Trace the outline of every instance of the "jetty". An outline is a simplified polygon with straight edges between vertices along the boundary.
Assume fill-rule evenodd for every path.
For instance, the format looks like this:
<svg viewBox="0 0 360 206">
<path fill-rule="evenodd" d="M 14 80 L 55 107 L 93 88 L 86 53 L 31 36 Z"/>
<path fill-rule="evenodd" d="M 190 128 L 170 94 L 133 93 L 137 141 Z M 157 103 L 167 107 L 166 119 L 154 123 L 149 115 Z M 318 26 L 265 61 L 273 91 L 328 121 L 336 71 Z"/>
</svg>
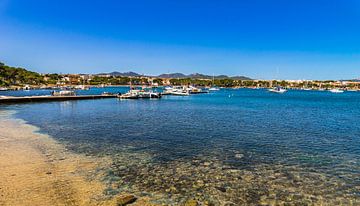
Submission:
<svg viewBox="0 0 360 206">
<path fill-rule="evenodd" d="M 0 103 L 18 103 L 37 102 L 56 101 L 62 101 L 79 100 L 96 99 L 111 98 L 115 98 L 118 96 L 116 95 L 89 95 L 69 96 L 51 96 L 47 95 L 49 96 L 23 96 L 19 97 L 11 96 L 0 96 Z"/>
</svg>

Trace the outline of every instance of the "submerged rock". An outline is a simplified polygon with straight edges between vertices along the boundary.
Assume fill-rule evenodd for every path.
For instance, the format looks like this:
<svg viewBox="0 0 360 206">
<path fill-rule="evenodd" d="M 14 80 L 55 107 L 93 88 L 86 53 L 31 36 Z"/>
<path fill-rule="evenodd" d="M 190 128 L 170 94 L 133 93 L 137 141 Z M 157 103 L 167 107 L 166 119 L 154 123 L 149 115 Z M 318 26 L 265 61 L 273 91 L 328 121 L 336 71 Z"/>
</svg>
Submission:
<svg viewBox="0 0 360 206">
<path fill-rule="evenodd" d="M 199 205 L 197 201 L 194 199 L 190 199 L 192 200 L 188 200 L 185 204 L 185 206 L 198 206 Z"/>
<path fill-rule="evenodd" d="M 224 187 L 216 187 L 216 189 L 224 193 L 225 191 L 226 193 L 226 188 Z"/>
<path fill-rule="evenodd" d="M 117 206 L 123 206 L 133 203 L 137 200 L 137 197 L 133 195 L 122 195 L 116 198 L 116 202 Z"/>
<path fill-rule="evenodd" d="M 235 154 L 235 158 L 240 159 L 244 157 L 244 155 L 242 154 Z"/>
</svg>

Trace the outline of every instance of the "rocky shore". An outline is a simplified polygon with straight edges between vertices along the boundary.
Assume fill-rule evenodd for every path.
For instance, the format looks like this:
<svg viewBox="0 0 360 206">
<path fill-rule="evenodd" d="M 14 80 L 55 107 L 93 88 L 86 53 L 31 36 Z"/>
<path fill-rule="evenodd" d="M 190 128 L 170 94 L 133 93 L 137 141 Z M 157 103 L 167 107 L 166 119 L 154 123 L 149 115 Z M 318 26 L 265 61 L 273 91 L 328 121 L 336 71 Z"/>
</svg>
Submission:
<svg viewBox="0 0 360 206">
<path fill-rule="evenodd" d="M 35 205 L 39 206 L 46 205 L 111 205 L 137 205 L 141 206 L 168 205 L 200 206 L 233 205 L 360 205 L 358 192 L 360 188 L 353 175 L 332 176 L 321 172 L 284 164 L 255 164 L 247 168 L 234 167 L 226 163 L 221 154 L 201 155 L 188 159 L 177 158 L 172 161 L 163 162 L 155 161 L 152 154 L 135 150 L 130 148 L 100 157 L 75 153 L 45 134 L 37 133 L 39 129 L 21 120 L 12 118 L 8 111 L 0 111 L 0 206 Z M 232 157 L 238 161 L 248 158 L 246 153 L 233 152 Z"/>
<path fill-rule="evenodd" d="M 21 120 L 14 119 L 10 118 L 9 112 L 0 111 L 0 206 L 12 206 L 35 205 L 39 206 L 58 205 L 75 205 L 79 206 L 104 205 L 126 205 L 137 200 L 136 196 L 129 194 L 118 194 L 109 196 L 105 192 L 106 186 L 101 180 L 104 176 L 103 172 L 109 165 L 111 161 L 105 158 L 99 159 L 72 153 L 47 135 L 37 133 L 37 128 L 27 124 Z M 147 205 L 143 200 L 139 200 L 136 205 Z"/>
</svg>

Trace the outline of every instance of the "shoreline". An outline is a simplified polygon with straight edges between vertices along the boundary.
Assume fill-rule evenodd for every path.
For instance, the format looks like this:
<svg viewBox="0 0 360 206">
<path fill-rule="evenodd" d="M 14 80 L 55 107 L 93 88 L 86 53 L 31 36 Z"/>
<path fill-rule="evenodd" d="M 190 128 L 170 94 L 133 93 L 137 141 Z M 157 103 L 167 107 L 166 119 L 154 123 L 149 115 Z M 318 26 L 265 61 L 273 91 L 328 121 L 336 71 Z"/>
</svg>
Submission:
<svg viewBox="0 0 360 206">
<path fill-rule="evenodd" d="M 47 135 L 43 134 L 37 133 L 38 128 L 34 127 L 19 119 L 14 119 L 9 115 L 7 111 L 0 111 L 0 198 L 0 205 L 87 205 L 116 205 L 114 198 L 107 197 L 103 192 L 106 188 L 105 184 L 101 182 L 101 178 L 104 174 L 100 171 L 111 163 L 109 160 L 89 157 L 83 155 L 71 153 L 62 145 Z"/>
</svg>

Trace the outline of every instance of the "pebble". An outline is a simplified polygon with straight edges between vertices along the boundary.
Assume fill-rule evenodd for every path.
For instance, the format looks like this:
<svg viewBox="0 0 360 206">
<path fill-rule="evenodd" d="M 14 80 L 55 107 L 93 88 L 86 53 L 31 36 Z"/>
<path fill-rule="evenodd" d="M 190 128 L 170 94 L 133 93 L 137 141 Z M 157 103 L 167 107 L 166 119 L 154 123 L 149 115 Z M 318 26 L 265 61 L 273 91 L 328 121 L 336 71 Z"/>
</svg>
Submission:
<svg viewBox="0 0 360 206">
<path fill-rule="evenodd" d="M 125 206 L 129 204 L 134 203 L 137 199 L 138 198 L 133 195 L 122 195 L 118 197 L 117 196 L 116 204 L 117 202 L 117 206 Z"/>
<path fill-rule="evenodd" d="M 194 199 L 190 199 L 192 200 L 188 200 L 185 204 L 185 206 L 198 206 L 199 205 L 197 201 Z"/>
<path fill-rule="evenodd" d="M 224 187 L 216 187 L 216 189 L 218 189 L 220 191 L 225 193 L 226 192 L 226 188 Z"/>
<path fill-rule="evenodd" d="M 235 158 L 240 159 L 244 157 L 244 155 L 242 154 L 235 154 Z"/>
</svg>

